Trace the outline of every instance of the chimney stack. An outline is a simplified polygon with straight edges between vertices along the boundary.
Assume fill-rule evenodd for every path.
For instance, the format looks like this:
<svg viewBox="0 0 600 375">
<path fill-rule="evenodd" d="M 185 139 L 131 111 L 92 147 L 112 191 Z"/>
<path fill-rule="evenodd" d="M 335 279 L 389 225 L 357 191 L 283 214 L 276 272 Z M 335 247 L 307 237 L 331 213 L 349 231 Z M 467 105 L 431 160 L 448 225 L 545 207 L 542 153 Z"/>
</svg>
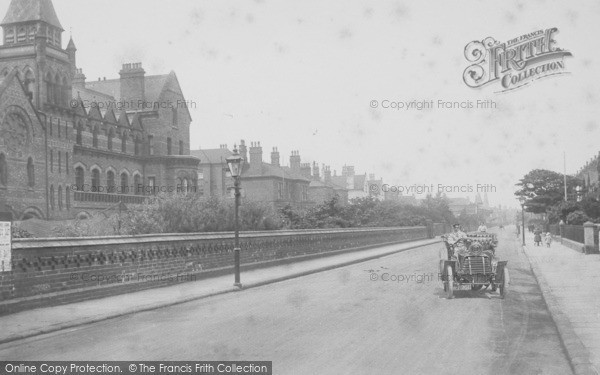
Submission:
<svg viewBox="0 0 600 375">
<path fill-rule="evenodd" d="M 127 102 L 131 102 L 131 106 L 134 109 L 140 109 L 140 105 L 145 99 L 145 73 L 141 63 L 126 63 L 128 64 L 123 64 L 122 69 L 119 73 L 120 75 L 120 90 L 121 100 Z"/>
<path fill-rule="evenodd" d="M 277 147 L 273 147 L 273 149 L 271 153 L 271 164 L 275 166 L 280 166 L 280 155 L 278 150 Z"/>
<path fill-rule="evenodd" d="M 244 140 L 240 140 L 239 151 L 240 156 L 243 158 L 245 162 L 248 162 L 248 159 L 247 148 Z"/>
<path fill-rule="evenodd" d="M 320 170 L 318 164 L 315 162 L 313 162 L 313 180 L 316 181 L 320 181 Z"/>
<path fill-rule="evenodd" d="M 331 173 L 330 166 L 324 166 L 323 170 L 324 176 L 324 182 L 327 184 L 331 184 L 332 182 L 332 177 Z"/>
<path fill-rule="evenodd" d="M 300 159 L 299 151 L 295 150 L 297 151 L 292 151 L 290 158 L 290 167 L 293 172 L 300 172 L 300 168 L 301 158 Z"/>
<path fill-rule="evenodd" d="M 249 151 L 249 159 L 250 157 L 249 164 L 250 162 L 249 171 L 250 174 L 259 175 L 262 173 L 262 148 L 259 142 L 252 142 Z"/>
<path fill-rule="evenodd" d="M 74 77 L 72 81 L 72 86 L 75 87 L 84 88 L 85 86 L 86 77 L 83 73 L 81 68 L 76 68 Z"/>
</svg>

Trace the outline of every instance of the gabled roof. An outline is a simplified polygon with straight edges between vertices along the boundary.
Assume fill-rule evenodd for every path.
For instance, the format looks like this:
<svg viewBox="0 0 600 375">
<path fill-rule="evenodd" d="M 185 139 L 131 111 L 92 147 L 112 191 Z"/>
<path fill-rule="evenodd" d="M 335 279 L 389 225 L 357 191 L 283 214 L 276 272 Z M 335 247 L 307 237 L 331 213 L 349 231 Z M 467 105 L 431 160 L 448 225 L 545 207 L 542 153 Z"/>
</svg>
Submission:
<svg viewBox="0 0 600 375">
<path fill-rule="evenodd" d="M 233 154 L 231 151 L 225 148 L 219 148 L 217 149 L 208 149 L 194 150 L 190 150 L 190 155 L 200 158 L 202 164 L 222 164 L 227 163 L 225 159 Z"/>
<path fill-rule="evenodd" d="M 51 0 L 12 0 L 5 17 L 0 25 L 6 25 L 23 22 L 36 21 L 41 21 L 49 24 L 63 31 L 63 29 L 58 19 Z"/>
</svg>

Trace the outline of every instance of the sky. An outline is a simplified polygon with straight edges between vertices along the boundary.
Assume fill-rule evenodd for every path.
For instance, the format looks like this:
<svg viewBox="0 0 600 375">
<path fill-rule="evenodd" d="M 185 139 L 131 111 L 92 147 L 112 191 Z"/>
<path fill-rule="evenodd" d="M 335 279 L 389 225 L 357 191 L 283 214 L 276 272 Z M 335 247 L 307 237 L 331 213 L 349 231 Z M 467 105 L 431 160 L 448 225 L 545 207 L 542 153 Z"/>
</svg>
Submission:
<svg viewBox="0 0 600 375">
<path fill-rule="evenodd" d="M 562 172 L 565 152 L 567 173 L 573 173 L 599 152 L 600 128 L 600 53 L 595 39 L 600 33 L 600 1 L 456 1 L 256 0 L 249 1 L 155 0 L 53 0 L 54 6 L 64 29 L 63 48 L 71 33 L 78 49 L 78 64 L 89 80 L 117 78 L 122 63 L 142 62 L 147 74 L 164 74 L 175 70 L 186 99 L 191 102 L 191 148 L 218 148 L 220 144 L 261 141 L 264 161 L 269 162 L 271 147 L 278 147 L 283 163 L 288 163 L 291 150 L 299 150 L 303 162 L 326 164 L 340 175 L 343 165 L 354 165 L 357 173 L 372 173 L 391 186 L 438 186 L 476 189 L 477 184 L 494 186 L 488 195 L 490 203 L 517 207 L 514 184 L 530 170 L 540 168 Z M 470 65 L 463 53 L 468 42 L 491 37 L 503 42 L 540 29 L 559 28 L 554 37 L 557 46 L 574 54 L 564 60 L 567 73 L 539 80 L 518 90 L 500 93 L 498 83 L 472 89 L 463 82 L 463 71 Z M 446 102 L 494 101 L 496 109 L 437 108 L 438 100 Z M 427 110 L 382 108 L 383 103 L 433 100 L 437 107 Z M 474 194 L 458 192 L 447 195 L 473 198 Z M 9 1 L 0 2 L 0 13 L 5 14 Z"/>
</svg>

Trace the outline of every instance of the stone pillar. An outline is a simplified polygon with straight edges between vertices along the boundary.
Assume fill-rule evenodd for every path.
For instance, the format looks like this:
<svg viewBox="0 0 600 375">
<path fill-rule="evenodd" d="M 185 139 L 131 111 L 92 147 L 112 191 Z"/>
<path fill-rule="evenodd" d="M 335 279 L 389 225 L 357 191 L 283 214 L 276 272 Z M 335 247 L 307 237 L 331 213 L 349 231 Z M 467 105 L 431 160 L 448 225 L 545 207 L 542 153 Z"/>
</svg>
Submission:
<svg viewBox="0 0 600 375">
<path fill-rule="evenodd" d="M 597 244 L 594 243 L 594 234 L 595 226 L 596 225 L 589 221 L 585 223 L 584 224 L 584 235 L 585 253 L 588 254 L 592 254 L 597 252 L 596 248 Z"/>
<path fill-rule="evenodd" d="M 433 221 L 429 220 L 426 220 L 427 234 L 428 238 L 430 239 L 434 238 L 434 230 Z"/>
</svg>

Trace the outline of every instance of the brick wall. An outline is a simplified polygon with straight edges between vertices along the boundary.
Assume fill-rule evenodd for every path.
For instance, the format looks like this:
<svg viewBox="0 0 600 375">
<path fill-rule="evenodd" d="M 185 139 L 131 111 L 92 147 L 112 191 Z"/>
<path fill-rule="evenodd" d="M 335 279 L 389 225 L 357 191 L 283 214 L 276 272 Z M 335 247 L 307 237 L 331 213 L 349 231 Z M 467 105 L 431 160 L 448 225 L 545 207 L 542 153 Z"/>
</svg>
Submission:
<svg viewBox="0 0 600 375">
<path fill-rule="evenodd" d="M 20 239 L 13 242 L 13 271 L 0 273 L 0 315 L 34 307 L 66 303 L 166 285 L 174 283 L 199 279 L 220 272 L 231 272 L 233 264 L 233 233 L 210 233 L 206 234 L 162 235 L 73 239 Z M 344 251 L 389 243 L 396 243 L 427 238 L 427 231 L 425 227 L 401 228 L 310 230 L 265 232 L 246 232 L 240 234 L 242 265 L 255 266 L 302 257 Z"/>
</svg>

